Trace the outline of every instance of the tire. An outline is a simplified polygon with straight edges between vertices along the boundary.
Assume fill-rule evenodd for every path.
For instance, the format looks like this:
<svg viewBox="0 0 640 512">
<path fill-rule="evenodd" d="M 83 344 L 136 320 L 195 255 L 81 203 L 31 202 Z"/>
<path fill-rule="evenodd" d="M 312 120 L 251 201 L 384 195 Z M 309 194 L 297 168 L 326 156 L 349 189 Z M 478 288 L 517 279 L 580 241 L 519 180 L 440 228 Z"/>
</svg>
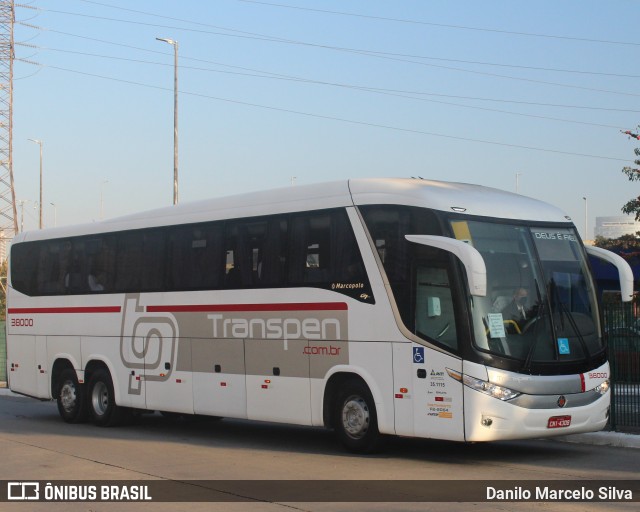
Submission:
<svg viewBox="0 0 640 512">
<path fill-rule="evenodd" d="M 116 405 L 113 383 L 109 371 L 103 368 L 99 368 L 92 375 L 89 382 L 87 399 L 89 411 L 94 423 L 98 426 L 105 427 L 114 426 L 121 423 L 124 419 L 128 410 Z"/>
<path fill-rule="evenodd" d="M 339 439 L 348 450 L 355 453 L 373 453 L 381 447 L 383 438 L 378 429 L 377 416 L 374 400 L 368 387 L 363 382 L 356 380 L 351 380 L 346 382 L 336 395 L 334 414 L 334 428 Z"/>
<path fill-rule="evenodd" d="M 58 381 L 56 392 L 56 400 L 59 413 L 63 420 L 68 423 L 79 423 L 86 421 L 87 417 L 85 393 L 86 390 L 84 385 L 80 385 L 77 378 L 75 370 L 66 367 L 60 374 Z"/>
</svg>

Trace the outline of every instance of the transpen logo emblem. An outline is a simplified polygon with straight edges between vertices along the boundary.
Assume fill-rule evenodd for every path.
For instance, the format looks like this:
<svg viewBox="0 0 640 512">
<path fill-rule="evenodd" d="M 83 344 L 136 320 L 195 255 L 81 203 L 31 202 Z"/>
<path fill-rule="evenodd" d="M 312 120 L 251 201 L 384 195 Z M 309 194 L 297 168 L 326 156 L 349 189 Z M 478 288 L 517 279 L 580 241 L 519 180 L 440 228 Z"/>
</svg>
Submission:
<svg viewBox="0 0 640 512">
<path fill-rule="evenodd" d="M 566 400 L 565 396 L 560 396 L 557 401 L 557 403 L 558 407 L 563 408 L 566 404 L 567 401 Z"/>
</svg>

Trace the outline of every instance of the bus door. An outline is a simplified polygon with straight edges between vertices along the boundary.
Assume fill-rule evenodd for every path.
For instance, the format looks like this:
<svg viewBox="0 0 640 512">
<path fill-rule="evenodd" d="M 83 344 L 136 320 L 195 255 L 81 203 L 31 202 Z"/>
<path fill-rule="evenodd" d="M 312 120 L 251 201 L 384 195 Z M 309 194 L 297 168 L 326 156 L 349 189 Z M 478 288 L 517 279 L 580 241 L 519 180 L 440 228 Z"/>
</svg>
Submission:
<svg viewBox="0 0 640 512">
<path fill-rule="evenodd" d="M 458 344 L 454 303 L 450 285 L 449 272 L 445 266 L 424 263 L 417 266 L 414 274 L 414 334 L 428 342 L 423 345 L 416 343 L 396 344 L 394 351 L 394 374 L 396 378 L 396 397 L 401 396 L 412 404 L 413 434 L 420 437 L 432 437 L 455 440 L 464 440 L 463 393 L 461 382 L 449 374 L 459 375 L 462 370 L 462 360 L 456 355 Z M 402 417 L 410 415 L 409 406 L 396 399 L 396 430 L 404 430 L 412 428 Z"/>
<path fill-rule="evenodd" d="M 395 409 L 395 430 L 398 435 L 446 439 L 460 441 L 464 440 L 463 401 L 462 384 L 450 376 L 447 370 L 461 372 L 462 364 L 460 359 L 415 343 L 395 343 L 393 350 Z"/>
<path fill-rule="evenodd" d="M 464 440 L 463 397 L 462 384 L 450 376 L 448 371 L 462 372 L 462 360 L 446 354 L 414 345 L 412 351 L 414 406 L 414 415 L 415 435 L 460 441 Z"/>
<path fill-rule="evenodd" d="M 416 435 L 429 435 L 443 439 L 464 440 L 463 401 L 462 383 L 449 375 L 451 371 L 460 373 L 462 369 L 461 359 L 450 354 L 425 347 L 414 346 L 412 350 L 413 380 L 416 395 L 415 406 L 415 415 Z M 449 275 L 448 266 L 431 263 L 417 266 L 415 277 L 415 331 L 417 335 L 430 341 L 447 351 L 456 352 L 458 348 L 458 335 L 456 326 L 455 309 Z"/>
</svg>

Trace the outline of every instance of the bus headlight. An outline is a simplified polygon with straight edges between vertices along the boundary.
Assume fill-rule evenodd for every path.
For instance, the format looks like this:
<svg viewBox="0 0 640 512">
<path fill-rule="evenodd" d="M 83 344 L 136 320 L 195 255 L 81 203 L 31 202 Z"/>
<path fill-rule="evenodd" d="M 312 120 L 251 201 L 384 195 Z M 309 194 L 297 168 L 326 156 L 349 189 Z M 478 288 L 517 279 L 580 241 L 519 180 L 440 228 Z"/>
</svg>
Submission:
<svg viewBox="0 0 640 512">
<path fill-rule="evenodd" d="M 599 385 L 594 388 L 595 391 L 602 395 L 606 394 L 606 393 L 610 388 L 610 383 L 609 379 L 607 379 L 604 381 Z"/>
<path fill-rule="evenodd" d="M 471 377 L 467 375 L 463 375 L 463 384 L 475 390 L 486 394 L 503 401 L 508 401 L 520 395 L 521 393 L 508 388 L 496 385 L 489 382 Z"/>
</svg>

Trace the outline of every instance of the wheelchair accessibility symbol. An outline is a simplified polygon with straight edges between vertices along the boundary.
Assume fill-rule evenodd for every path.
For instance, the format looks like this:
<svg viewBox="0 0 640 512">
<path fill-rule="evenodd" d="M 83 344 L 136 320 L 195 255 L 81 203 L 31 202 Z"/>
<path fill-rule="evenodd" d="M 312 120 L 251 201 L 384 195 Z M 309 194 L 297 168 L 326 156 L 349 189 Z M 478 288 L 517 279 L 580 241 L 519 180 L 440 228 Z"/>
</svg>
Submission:
<svg viewBox="0 0 640 512">
<path fill-rule="evenodd" d="M 413 362 L 416 363 L 424 363 L 424 347 L 414 347 L 413 350 Z"/>
<path fill-rule="evenodd" d="M 567 355 L 571 353 L 570 348 L 569 342 L 568 338 L 558 338 L 557 340 L 558 346 L 558 350 L 559 354 L 563 355 Z"/>
</svg>

